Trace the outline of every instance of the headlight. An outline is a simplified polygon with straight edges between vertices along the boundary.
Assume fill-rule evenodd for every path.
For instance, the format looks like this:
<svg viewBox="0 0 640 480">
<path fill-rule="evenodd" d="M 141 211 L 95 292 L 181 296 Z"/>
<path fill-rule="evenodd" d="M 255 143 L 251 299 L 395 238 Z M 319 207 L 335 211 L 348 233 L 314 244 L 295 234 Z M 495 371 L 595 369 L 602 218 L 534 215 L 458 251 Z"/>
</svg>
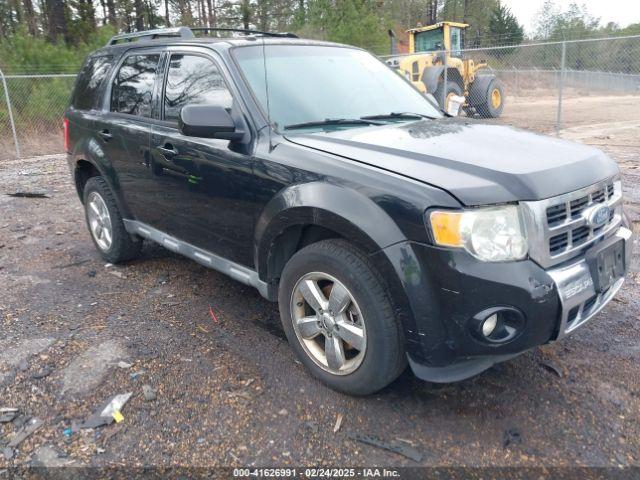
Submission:
<svg viewBox="0 0 640 480">
<path fill-rule="evenodd" d="M 518 206 L 510 205 L 506 206 L 460 211 L 430 211 L 429 220 L 435 243 L 441 246 L 463 248 L 480 260 L 493 262 L 519 260 L 527 256 L 528 246 L 524 226 Z"/>
</svg>

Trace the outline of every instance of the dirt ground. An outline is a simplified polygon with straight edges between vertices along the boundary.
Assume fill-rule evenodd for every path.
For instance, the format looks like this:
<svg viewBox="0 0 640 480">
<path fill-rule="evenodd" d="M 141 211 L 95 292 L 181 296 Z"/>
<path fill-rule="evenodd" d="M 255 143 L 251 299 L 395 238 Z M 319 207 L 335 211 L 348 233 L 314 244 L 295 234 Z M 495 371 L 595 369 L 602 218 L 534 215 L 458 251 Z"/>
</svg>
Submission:
<svg viewBox="0 0 640 480">
<path fill-rule="evenodd" d="M 408 371 L 384 391 L 366 398 L 353 398 L 333 392 L 310 377 L 295 358 L 284 337 L 276 306 L 261 298 L 256 291 L 152 244 L 146 245 L 141 259 L 122 266 L 104 265 L 93 246 L 62 155 L 0 162 L 0 408 L 19 408 L 17 419 L 0 424 L 0 469 L 18 465 L 165 466 L 329 465 L 334 466 L 640 466 L 640 269 L 637 244 L 630 275 L 618 297 L 591 322 L 561 342 L 538 348 L 469 380 L 451 385 L 430 384 L 415 379 Z M 576 125 L 562 133 L 566 137 L 601 146 L 618 162 L 624 174 L 624 192 L 636 234 L 640 229 L 639 120 L 621 122 L 603 115 L 600 121 L 582 121 L 585 112 L 598 112 L 587 100 L 575 104 Z M 80 424 L 114 394 L 134 393 L 122 410 L 123 421 L 94 429 L 79 429 Z M 352 440 L 354 434 L 373 435 L 384 441 L 413 448 L 422 458 L 418 461 Z M 42 420 L 42 426 L 13 450 L 3 448 L 30 416 Z M 503 121 L 536 128 L 536 118 L 510 107 Z M 47 198 L 15 198 L 5 194 L 17 191 L 44 192 Z M 542 107 L 537 121 L 541 124 L 552 107 Z M 156 393 L 145 398 L 143 386 L 150 386 Z M 337 417 L 343 418 L 339 431 L 334 432 Z"/>
</svg>

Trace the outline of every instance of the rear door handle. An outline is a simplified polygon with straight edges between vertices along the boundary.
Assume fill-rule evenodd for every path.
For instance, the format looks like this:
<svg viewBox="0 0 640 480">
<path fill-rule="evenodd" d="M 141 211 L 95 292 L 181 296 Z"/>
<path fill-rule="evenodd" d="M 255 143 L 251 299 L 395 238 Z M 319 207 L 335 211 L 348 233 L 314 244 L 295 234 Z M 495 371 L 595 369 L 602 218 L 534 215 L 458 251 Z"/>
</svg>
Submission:
<svg viewBox="0 0 640 480">
<path fill-rule="evenodd" d="M 105 129 L 105 130 L 100 131 L 99 134 L 103 139 L 106 142 L 110 141 L 113 137 L 113 135 L 109 132 L 110 131 Z"/>
<path fill-rule="evenodd" d="M 179 153 L 177 149 L 176 149 L 169 143 L 165 143 L 163 146 L 157 147 L 158 151 L 162 153 L 168 159 L 175 156 Z"/>
</svg>

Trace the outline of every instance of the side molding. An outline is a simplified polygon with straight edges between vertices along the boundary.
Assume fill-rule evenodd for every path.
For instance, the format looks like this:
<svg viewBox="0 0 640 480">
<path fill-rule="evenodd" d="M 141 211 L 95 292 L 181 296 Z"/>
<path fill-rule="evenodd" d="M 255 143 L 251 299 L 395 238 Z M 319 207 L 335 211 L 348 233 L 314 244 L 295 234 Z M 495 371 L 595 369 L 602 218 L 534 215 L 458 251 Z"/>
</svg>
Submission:
<svg viewBox="0 0 640 480">
<path fill-rule="evenodd" d="M 239 264 L 235 263 L 217 255 L 189 244 L 163 232 L 138 221 L 124 219 L 124 226 L 129 233 L 138 235 L 144 238 L 151 240 L 172 251 L 187 257 L 206 267 L 216 270 L 242 283 L 253 287 L 257 289 L 263 297 L 270 300 L 267 283 L 260 280 L 256 271 Z"/>
</svg>

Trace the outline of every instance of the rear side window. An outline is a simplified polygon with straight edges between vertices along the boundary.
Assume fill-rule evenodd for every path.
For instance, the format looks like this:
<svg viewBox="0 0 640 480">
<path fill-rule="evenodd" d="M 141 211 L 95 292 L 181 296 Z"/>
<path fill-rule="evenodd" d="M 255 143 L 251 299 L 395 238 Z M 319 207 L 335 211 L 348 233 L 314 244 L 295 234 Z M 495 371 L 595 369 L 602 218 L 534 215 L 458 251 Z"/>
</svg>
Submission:
<svg viewBox="0 0 640 480">
<path fill-rule="evenodd" d="M 164 120 L 178 120 L 181 108 L 187 105 L 200 105 L 204 104 L 221 106 L 225 108 L 230 108 L 232 103 L 232 97 L 218 68 L 212 60 L 201 56 L 181 54 L 173 54 L 171 58 L 167 78 L 164 97 Z"/>
<path fill-rule="evenodd" d="M 145 117 L 151 117 L 152 97 L 156 73 L 160 55 L 155 53 L 147 55 L 135 55 L 127 57 L 121 66 L 114 80 L 111 95 L 111 111 Z"/>
<path fill-rule="evenodd" d="M 112 56 L 98 56 L 88 58 L 81 69 L 75 87 L 72 101 L 72 105 L 75 109 L 84 110 L 90 110 L 98 106 L 100 87 L 109 72 L 113 58 Z"/>
</svg>

